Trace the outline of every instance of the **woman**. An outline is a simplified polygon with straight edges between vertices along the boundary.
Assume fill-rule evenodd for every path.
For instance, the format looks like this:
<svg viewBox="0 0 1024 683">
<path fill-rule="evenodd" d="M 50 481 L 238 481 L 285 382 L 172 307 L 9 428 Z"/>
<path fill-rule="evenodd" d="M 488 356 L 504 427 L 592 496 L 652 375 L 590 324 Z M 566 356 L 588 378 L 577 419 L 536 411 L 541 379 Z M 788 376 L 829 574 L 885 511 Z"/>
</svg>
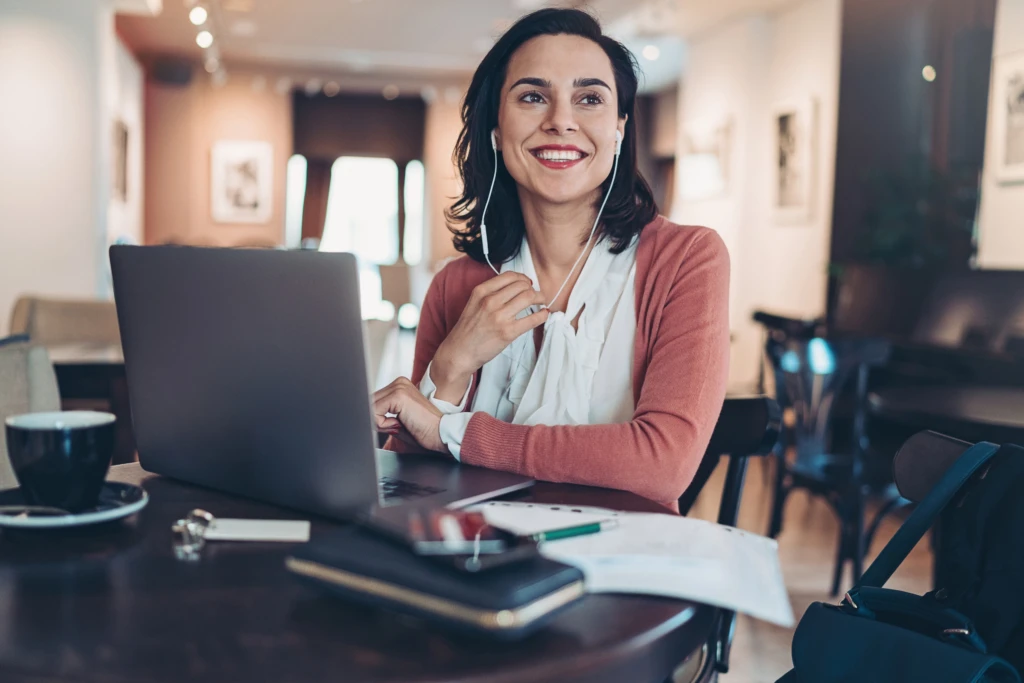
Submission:
<svg viewBox="0 0 1024 683">
<path fill-rule="evenodd" d="M 676 226 L 659 215 L 649 187 L 636 169 L 636 137 L 633 118 L 637 81 L 635 59 L 621 44 L 601 34 L 599 23 L 580 10 L 545 9 L 524 17 L 498 40 L 475 73 L 462 109 L 463 128 L 455 151 L 465 191 L 448 213 L 456 248 L 466 255 L 448 265 L 434 279 L 423 303 L 412 380 L 401 378 L 374 395 L 377 428 L 408 444 L 450 454 L 465 463 L 521 473 L 538 479 L 624 489 L 672 506 L 691 481 L 707 445 L 724 398 L 728 361 L 728 254 L 718 234 L 706 228 Z M 393 437 L 388 448 L 401 447 Z"/>
</svg>

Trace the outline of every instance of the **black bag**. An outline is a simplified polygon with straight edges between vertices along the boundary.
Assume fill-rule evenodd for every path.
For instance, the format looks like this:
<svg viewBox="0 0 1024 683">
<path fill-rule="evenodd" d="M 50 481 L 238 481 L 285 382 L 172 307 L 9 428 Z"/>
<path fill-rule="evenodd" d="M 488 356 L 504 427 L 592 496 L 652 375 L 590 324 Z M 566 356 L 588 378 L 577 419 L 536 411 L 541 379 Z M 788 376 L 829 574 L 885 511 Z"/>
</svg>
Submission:
<svg viewBox="0 0 1024 683">
<path fill-rule="evenodd" d="M 840 683 L 870 681 L 874 683 L 925 681 L 932 683 L 972 683 L 976 682 L 1021 683 L 1019 675 L 1009 662 L 988 652 L 987 646 L 970 619 L 961 612 L 946 606 L 933 593 L 922 596 L 881 588 L 966 482 L 997 453 L 999 447 L 984 441 L 971 447 L 959 457 L 901 527 L 865 573 L 859 585 L 848 593 L 840 605 L 813 603 L 801 620 L 794 638 L 792 652 L 794 667 L 779 683 Z"/>
<path fill-rule="evenodd" d="M 992 652 L 1000 655 L 1020 671 L 1024 671 L 1024 447 L 1005 443 L 996 455 L 978 474 L 951 505 L 944 510 L 939 524 L 936 554 L 936 590 L 931 595 L 940 605 L 959 611 L 972 621 Z"/>
</svg>

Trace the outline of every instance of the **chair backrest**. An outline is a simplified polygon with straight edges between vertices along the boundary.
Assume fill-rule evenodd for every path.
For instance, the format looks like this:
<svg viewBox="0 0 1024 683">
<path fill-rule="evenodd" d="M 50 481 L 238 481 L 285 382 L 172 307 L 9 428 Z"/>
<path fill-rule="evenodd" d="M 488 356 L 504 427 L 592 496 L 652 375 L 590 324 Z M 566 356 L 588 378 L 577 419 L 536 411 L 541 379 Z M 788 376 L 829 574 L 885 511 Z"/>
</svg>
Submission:
<svg viewBox="0 0 1024 683">
<path fill-rule="evenodd" d="M 953 464 L 973 444 L 931 431 L 923 431 L 915 434 L 905 441 L 896 454 L 893 461 L 893 478 L 901 496 L 916 503 L 921 501 L 936 485 Z"/>
<path fill-rule="evenodd" d="M 877 339 L 828 339 L 817 335 L 819 330 L 809 322 L 756 313 L 753 318 L 766 327 L 765 354 L 774 375 L 776 398 L 782 410 L 791 412 L 793 420 L 791 425 L 787 423 L 786 443 L 795 446 L 798 460 L 805 454 L 816 456 L 827 451 L 832 411 L 837 397 L 851 379 L 857 379 L 857 405 L 862 405 L 867 395 L 867 371 L 888 361 L 890 347 L 888 341 Z M 861 430 L 864 425 L 857 423 L 854 430 Z"/>
<path fill-rule="evenodd" d="M 22 342 L 0 343 L 0 426 L 6 417 L 23 413 L 59 410 L 61 405 L 56 377 L 45 348 Z M 5 437 L 0 433 L 0 490 L 18 485 L 8 460 Z"/>
<path fill-rule="evenodd" d="M 395 307 L 396 311 L 403 305 L 411 301 L 411 288 L 410 267 L 402 261 L 392 265 L 383 265 L 379 266 L 382 290 L 382 300 L 391 302 Z"/>
<path fill-rule="evenodd" d="M 49 346 L 72 344 L 104 345 L 115 346 L 121 344 L 115 305 L 113 301 L 48 299 L 32 297 L 22 297 L 15 303 L 11 319 L 11 334 L 27 333 L 34 344 Z"/>
<path fill-rule="evenodd" d="M 388 347 L 389 337 L 393 330 L 397 330 L 397 324 L 394 320 L 390 321 L 385 321 L 374 319 L 364 320 L 366 343 L 366 350 L 369 380 L 369 386 L 374 389 L 381 388 L 380 374 L 385 352 Z"/>
<path fill-rule="evenodd" d="M 691 508 L 714 471 L 723 455 L 741 457 L 766 454 L 772 450 L 779 436 L 781 425 L 781 412 L 776 401 L 766 396 L 726 397 L 705 454 L 691 483 L 679 500 L 680 513 L 685 515 Z M 726 491 L 720 509 L 720 518 L 728 513 L 730 492 Z M 735 502 L 738 508 L 738 498 Z"/>
</svg>

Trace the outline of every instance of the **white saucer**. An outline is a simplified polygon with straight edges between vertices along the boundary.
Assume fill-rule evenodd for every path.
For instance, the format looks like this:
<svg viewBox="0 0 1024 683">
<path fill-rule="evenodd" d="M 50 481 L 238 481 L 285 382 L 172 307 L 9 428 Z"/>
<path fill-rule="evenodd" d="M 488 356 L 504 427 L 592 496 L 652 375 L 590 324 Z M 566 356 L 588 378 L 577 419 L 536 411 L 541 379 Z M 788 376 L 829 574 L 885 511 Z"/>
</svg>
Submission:
<svg viewBox="0 0 1024 683">
<path fill-rule="evenodd" d="M 8 514 L 0 514 L 0 528 L 43 529 L 51 529 L 83 526 L 112 521 L 132 515 L 145 507 L 149 500 L 148 494 L 141 487 L 117 482 L 105 482 L 101 491 L 98 503 L 95 507 L 76 514 L 45 516 L 20 516 Z M 25 503 L 19 488 L 0 491 L 0 505 L 17 505 Z"/>
</svg>

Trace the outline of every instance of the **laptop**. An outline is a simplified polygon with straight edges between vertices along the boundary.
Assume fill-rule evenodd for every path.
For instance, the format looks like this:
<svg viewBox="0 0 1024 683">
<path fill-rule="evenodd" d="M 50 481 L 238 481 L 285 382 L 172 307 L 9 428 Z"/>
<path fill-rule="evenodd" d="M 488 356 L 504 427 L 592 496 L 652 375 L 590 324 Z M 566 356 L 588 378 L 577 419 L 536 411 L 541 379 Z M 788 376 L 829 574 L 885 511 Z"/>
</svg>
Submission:
<svg viewBox="0 0 1024 683">
<path fill-rule="evenodd" d="M 203 486 L 333 518 L 348 519 L 374 506 L 413 502 L 435 506 L 462 506 L 524 489 L 534 482 L 527 477 L 462 465 L 452 458 L 423 454 L 400 455 L 377 450 L 361 318 L 357 262 L 351 254 L 298 251 L 118 245 L 110 247 L 110 261 L 129 392 L 129 399 L 140 464 L 145 470 Z"/>
</svg>

